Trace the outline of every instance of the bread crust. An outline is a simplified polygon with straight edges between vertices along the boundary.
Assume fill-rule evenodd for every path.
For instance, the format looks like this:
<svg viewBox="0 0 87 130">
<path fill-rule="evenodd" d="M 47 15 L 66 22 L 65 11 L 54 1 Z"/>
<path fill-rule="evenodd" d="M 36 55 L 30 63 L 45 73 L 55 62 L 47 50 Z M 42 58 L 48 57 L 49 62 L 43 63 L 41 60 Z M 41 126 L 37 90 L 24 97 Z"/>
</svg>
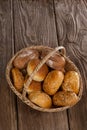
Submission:
<svg viewBox="0 0 87 130">
<path fill-rule="evenodd" d="M 42 81 L 43 81 L 48 73 L 48 68 L 46 64 L 44 64 L 35 75 L 34 74 L 33 80 L 41 82 Z M 27 68 L 27 72 L 29 76 L 30 76 L 36 67 L 40 62 L 40 60 L 38 59 L 32 59 L 28 64 Z"/>
<path fill-rule="evenodd" d="M 64 81 L 62 85 L 62 89 L 65 91 L 71 91 L 76 93 L 77 95 L 79 91 L 79 85 L 80 87 L 79 82 L 79 76 L 77 72 L 73 71 L 69 71 L 65 74 L 64 79 Z"/>
<path fill-rule="evenodd" d="M 54 95 L 60 87 L 63 81 L 64 77 L 64 74 L 60 71 L 54 70 L 50 72 L 49 72 L 47 76 L 44 81 L 43 85 L 43 89 L 46 93 L 50 95 Z"/>
<path fill-rule="evenodd" d="M 20 72 L 17 68 L 13 68 L 11 72 L 12 72 L 12 75 L 13 83 L 16 89 L 20 92 L 21 92 L 24 84 L 24 78 L 22 72 L 21 74 L 21 70 Z"/>
<path fill-rule="evenodd" d="M 39 106 L 43 108 L 50 108 L 52 105 L 52 100 L 50 96 L 45 93 L 41 91 L 38 91 L 30 93 L 29 98 L 32 102 Z"/>
<path fill-rule="evenodd" d="M 75 104 L 76 104 L 77 100 L 78 102 L 78 97 L 77 96 L 74 92 L 66 91 L 60 91 L 56 93 L 53 97 L 53 104 L 57 106 L 71 106 Z"/>
</svg>

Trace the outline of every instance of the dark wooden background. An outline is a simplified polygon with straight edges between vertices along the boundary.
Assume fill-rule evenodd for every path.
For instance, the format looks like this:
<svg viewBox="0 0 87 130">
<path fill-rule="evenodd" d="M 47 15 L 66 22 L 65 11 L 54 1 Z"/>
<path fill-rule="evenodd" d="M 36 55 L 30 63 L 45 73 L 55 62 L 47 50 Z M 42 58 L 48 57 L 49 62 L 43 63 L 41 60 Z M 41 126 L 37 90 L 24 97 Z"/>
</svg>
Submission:
<svg viewBox="0 0 87 130">
<path fill-rule="evenodd" d="M 0 0 L 0 130 L 87 130 L 87 0 Z M 6 65 L 9 60 L 16 52 L 22 48 L 31 45 L 47 45 L 51 47 L 55 47 L 61 45 L 65 46 L 67 52 L 67 56 L 76 64 L 80 71 L 83 79 L 84 89 L 82 98 L 80 102 L 72 108 L 62 112 L 58 113 L 43 113 L 32 109 L 26 105 L 20 100 L 14 94 L 10 89 L 6 81 L 5 74 Z"/>
</svg>

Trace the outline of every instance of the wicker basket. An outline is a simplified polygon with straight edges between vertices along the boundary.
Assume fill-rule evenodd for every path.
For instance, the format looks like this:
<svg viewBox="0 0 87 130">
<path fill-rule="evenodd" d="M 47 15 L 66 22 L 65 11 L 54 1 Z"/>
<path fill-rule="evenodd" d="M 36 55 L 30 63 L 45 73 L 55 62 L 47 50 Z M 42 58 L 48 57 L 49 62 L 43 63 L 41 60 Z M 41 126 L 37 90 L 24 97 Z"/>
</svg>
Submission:
<svg viewBox="0 0 87 130">
<path fill-rule="evenodd" d="M 81 98 L 83 89 L 82 79 L 80 73 L 78 69 L 75 65 L 70 59 L 66 57 L 66 52 L 64 47 L 56 47 L 55 49 L 45 46 L 30 46 L 32 47 L 28 47 L 23 49 L 15 54 L 11 60 L 9 62 L 6 69 L 6 78 L 9 85 L 13 92 L 25 103 L 29 106 L 33 108 L 34 109 L 44 112 L 57 112 L 62 111 L 68 108 L 73 107 L 71 106 L 61 107 L 55 108 L 45 109 L 47 108 L 42 108 L 32 103 L 26 96 L 27 85 L 28 87 L 31 82 L 34 75 L 42 66 L 48 59 L 49 58 L 55 53 L 58 53 L 60 56 L 60 53 L 63 55 L 66 60 L 65 70 L 66 72 L 70 70 L 74 70 L 75 71 L 79 74 L 80 80 L 80 89 L 78 95 L 78 99 L 77 103 Z M 17 56 L 21 53 L 26 50 L 27 51 L 31 50 L 29 49 L 35 49 L 39 51 L 40 52 L 42 50 L 47 50 L 45 49 L 51 50 L 49 54 L 46 56 L 44 58 L 36 68 L 32 74 L 31 75 L 26 84 L 24 84 L 23 94 L 19 93 L 15 88 L 12 82 L 11 78 L 10 74 L 11 76 L 11 70 L 13 66 L 13 61 L 15 58 Z M 60 50 L 61 50 L 61 52 L 57 51 Z"/>
</svg>

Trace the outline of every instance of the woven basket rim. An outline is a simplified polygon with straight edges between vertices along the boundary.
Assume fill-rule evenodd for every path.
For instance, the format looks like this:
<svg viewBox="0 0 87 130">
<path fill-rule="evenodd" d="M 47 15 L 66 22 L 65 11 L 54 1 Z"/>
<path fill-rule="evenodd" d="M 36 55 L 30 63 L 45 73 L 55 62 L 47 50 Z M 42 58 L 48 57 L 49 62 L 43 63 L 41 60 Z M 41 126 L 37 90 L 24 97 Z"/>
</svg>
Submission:
<svg viewBox="0 0 87 130">
<path fill-rule="evenodd" d="M 32 46 L 24 48 L 17 52 L 10 60 L 7 65 L 6 70 L 6 78 L 9 85 L 9 86 L 16 95 L 26 104 L 34 109 L 39 110 L 37 111 L 48 112 L 57 112 L 65 110 L 75 105 L 75 104 L 71 106 L 60 107 L 47 109 L 48 108 L 42 108 L 38 106 L 33 103 L 28 99 L 27 100 L 27 97 L 25 101 L 22 97 L 22 94 L 17 91 L 11 81 L 10 76 L 10 69 L 11 71 L 13 61 L 16 57 L 17 56 L 24 51 L 26 51 L 32 49 L 41 49 L 39 50 L 44 49 L 46 49 L 44 48 L 52 50 L 55 49 L 47 46 L 41 46 L 43 45 L 40 46 Z M 78 96 L 79 97 L 78 101 L 75 103 L 78 104 L 76 103 L 81 99 L 83 90 L 83 85 L 81 75 L 79 70 L 73 62 L 67 57 L 66 56 L 66 60 L 71 64 L 72 64 L 75 69 L 79 75 L 80 79 L 80 88 Z M 57 53 L 57 54 L 61 55 L 58 53 Z"/>
</svg>

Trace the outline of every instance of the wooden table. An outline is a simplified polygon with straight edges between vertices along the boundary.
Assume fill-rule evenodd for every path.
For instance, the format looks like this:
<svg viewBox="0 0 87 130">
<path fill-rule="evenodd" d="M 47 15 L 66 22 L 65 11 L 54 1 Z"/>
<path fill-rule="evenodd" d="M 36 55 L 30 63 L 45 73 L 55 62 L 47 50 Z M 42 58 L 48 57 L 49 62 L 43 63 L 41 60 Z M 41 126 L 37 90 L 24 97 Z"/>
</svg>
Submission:
<svg viewBox="0 0 87 130">
<path fill-rule="evenodd" d="M 0 0 L 0 130 L 87 130 L 87 1 L 85 0 L 58 0 Z M 5 71 L 7 63 L 12 56 L 19 50 L 24 47 L 30 46 L 32 45 L 46 45 L 51 47 L 55 47 L 61 45 L 65 47 L 67 51 L 67 56 L 76 64 L 80 71 L 82 76 L 83 80 L 84 89 L 82 98 L 80 102 L 72 108 L 62 112 L 56 113 L 43 113 L 32 109 L 26 105 L 19 99 L 16 96 L 10 89 L 6 81 L 5 75 Z"/>
</svg>

